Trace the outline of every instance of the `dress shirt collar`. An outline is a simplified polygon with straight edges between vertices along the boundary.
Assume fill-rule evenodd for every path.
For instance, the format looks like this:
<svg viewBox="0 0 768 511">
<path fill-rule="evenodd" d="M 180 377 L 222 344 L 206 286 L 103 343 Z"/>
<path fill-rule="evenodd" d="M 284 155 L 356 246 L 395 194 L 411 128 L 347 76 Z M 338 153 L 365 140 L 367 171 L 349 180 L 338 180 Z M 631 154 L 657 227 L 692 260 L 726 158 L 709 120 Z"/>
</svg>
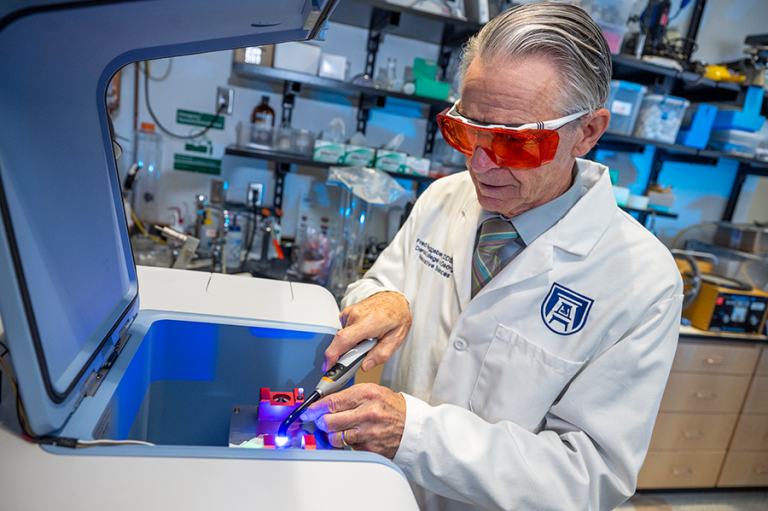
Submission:
<svg viewBox="0 0 768 511">
<path fill-rule="evenodd" d="M 576 171 L 573 184 L 566 192 L 551 201 L 511 218 L 506 218 L 499 214 L 483 209 L 480 219 L 480 223 L 489 218 L 499 217 L 512 223 L 519 235 L 521 240 L 528 246 L 538 237 L 556 224 L 576 203 L 584 192 L 580 172 Z"/>
</svg>

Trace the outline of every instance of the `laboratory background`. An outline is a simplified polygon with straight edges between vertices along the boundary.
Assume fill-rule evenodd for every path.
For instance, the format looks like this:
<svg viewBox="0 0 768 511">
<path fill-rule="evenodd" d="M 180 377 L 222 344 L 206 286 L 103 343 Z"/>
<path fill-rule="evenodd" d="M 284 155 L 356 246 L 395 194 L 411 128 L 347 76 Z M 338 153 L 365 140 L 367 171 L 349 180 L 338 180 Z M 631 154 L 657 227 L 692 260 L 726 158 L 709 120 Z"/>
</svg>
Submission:
<svg viewBox="0 0 768 511">
<path fill-rule="evenodd" d="M 153 268 L 170 268 L 284 283 L 318 285 L 331 294 L 296 298 L 296 307 L 336 309 L 348 285 L 362 278 L 404 224 L 417 198 L 436 180 L 466 170 L 464 156 L 443 141 L 435 117 L 460 98 L 459 66 L 463 44 L 495 15 L 520 2 L 502 0 L 341 0 L 331 13 L 322 38 L 144 60 L 122 66 L 107 82 L 105 101 L 116 149 L 117 172 L 133 258 L 140 274 L 140 290 L 170 285 Z M 768 2 L 761 0 L 573 0 L 587 10 L 602 29 L 613 54 L 609 128 L 586 158 L 608 166 L 617 203 L 673 252 L 686 286 L 678 349 L 635 495 L 620 510 L 767 510 L 768 504 L 768 133 L 765 96 L 768 59 Z M 205 364 L 186 369 L 169 363 L 157 371 L 188 371 L 191 377 L 169 376 L 164 388 L 151 390 L 165 399 L 143 404 L 135 424 L 107 424 L 94 410 L 103 434 L 171 442 L 173 429 L 189 431 L 184 443 L 206 445 L 209 439 L 171 418 L 189 416 L 190 405 L 179 404 L 187 391 L 170 380 L 204 380 Z M 237 424 L 256 402 L 243 402 L 244 407 L 203 428 L 246 441 Z M 170 322 L 154 334 L 170 347 L 174 333 L 183 337 L 190 324 Z M 297 326 L 299 337 L 328 339 L 330 325 L 314 319 L 314 327 Z M 282 337 L 273 331 L 227 325 L 234 336 Z M 234 300 L 217 304 L 218 316 L 236 315 L 241 305 Z M 285 287 L 261 295 L 259 304 L 282 299 Z M 265 389 L 260 399 L 280 403 L 276 389 Z M 358 373 L 357 381 L 378 381 L 380 372 Z M 2 401 L 13 400 L 12 388 L 3 380 Z M 298 349 L 288 342 L 272 360 Z M 183 303 L 185 290 L 176 286 L 173 299 Z M 292 404 L 305 398 L 297 391 L 286 394 Z M 213 349 L 198 339 L 190 350 Z M 58 76 L 48 76 L 54 91 Z M 226 355 L 234 362 L 242 353 Z"/>
</svg>

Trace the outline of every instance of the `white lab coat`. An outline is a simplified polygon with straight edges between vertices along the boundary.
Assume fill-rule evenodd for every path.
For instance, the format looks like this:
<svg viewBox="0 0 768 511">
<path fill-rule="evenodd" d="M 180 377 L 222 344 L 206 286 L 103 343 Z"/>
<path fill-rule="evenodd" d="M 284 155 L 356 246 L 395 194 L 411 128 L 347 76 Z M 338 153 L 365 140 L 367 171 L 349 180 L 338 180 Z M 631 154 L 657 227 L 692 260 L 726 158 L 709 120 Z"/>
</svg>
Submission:
<svg viewBox="0 0 768 511">
<path fill-rule="evenodd" d="M 437 181 L 420 197 L 405 225 L 365 277 L 348 288 L 344 307 L 382 290 L 398 290 L 409 300 L 414 324 L 403 345 L 385 367 L 382 383 L 405 395 L 407 408 L 405 429 L 395 461 L 410 480 L 423 510 L 505 509 L 510 510 L 610 510 L 633 495 L 677 344 L 683 285 L 671 255 L 657 239 L 616 205 L 606 166 L 577 159 L 585 190 L 567 215 L 528 246 L 473 299 L 469 298 L 471 258 L 481 209 L 467 171 Z"/>
</svg>

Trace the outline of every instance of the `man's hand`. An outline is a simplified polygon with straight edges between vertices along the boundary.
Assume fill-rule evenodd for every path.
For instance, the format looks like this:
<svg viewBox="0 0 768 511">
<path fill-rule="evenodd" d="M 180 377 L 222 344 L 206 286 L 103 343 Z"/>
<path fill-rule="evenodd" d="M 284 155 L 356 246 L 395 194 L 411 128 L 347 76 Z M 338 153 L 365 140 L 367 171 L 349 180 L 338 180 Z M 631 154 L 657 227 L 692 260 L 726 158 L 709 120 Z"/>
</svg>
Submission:
<svg viewBox="0 0 768 511">
<path fill-rule="evenodd" d="M 386 388 L 373 384 L 360 384 L 326 397 L 310 406 L 301 416 L 301 420 L 314 421 L 319 429 L 328 433 L 329 442 L 335 447 L 339 448 L 343 447 L 342 434 L 346 444 L 357 450 L 364 450 L 380 454 L 392 460 L 398 450 L 404 429 L 406 413 L 406 405 L 404 397 Z"/>
<path fill-rule="evenodd" d="M 325 352 L 324 372 L 334 365 L 339 357 L 363 340 L 369 338 L 378 338 L 378 343 L 368 354 L 362 365 L 362 370 L 367 371 L 387 361 L 402 344 L 411 327 L 412 321 L 408 302 L 402 294 L 390 291 L 384 291 L 375 294 L 351 306 L 345 308 L 339 316 L 343 329 L 338 332 Z"/>
</svg>

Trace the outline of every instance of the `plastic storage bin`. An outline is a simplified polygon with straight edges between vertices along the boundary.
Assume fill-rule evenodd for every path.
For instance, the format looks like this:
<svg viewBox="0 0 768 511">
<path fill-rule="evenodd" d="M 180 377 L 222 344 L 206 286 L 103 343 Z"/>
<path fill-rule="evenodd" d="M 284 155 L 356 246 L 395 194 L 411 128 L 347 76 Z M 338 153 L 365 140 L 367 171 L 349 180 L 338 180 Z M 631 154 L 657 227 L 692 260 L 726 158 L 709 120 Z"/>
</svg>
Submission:
<svg viewBox="0 0 768 511">
<path fill-rule="evenodd" d="M 609 45 L 611 53 L 617 54 L 620 52 L 623 39 L 628 30 L 627 22 L 637 0 L 593 0 L 590 5 L 584 5 L 584 6 L 601 29 Z M 591 2 L 582 2 L 583 5 Z"/>
<path fill-rule="evenodd" d="M 648 95 L 643 99 L 633 132 L 633 136 L 673 144 L 674 144 L 686 110 L 690 104 L 688 100 L 672 96 L 656 95 Z"/>
<path fill-rule="evenodd" d="M 765 137 L 757 133 L 737 130 L 713 130 L 710 135 L 709 145 L 714 149 L 742 154 L 752 157 L 756 155 L 757 148 L 761 143 L 765 141 Z"/>
<path fill-rule="evenodd" d="M 611 91 L 608 99 L 607 106 L 611 113 L 611 120 L 607 132 L 624 135 L 630 135 L 634 126 L 640 105 L 647 91 L 646 87 L 635 83 L 623 81 L 611 81 Z"/>
<path fill-rule="evenodd" d="M 602 31 L 610 50 L 612 54 L 619 54 L 621 50 L 623 39 L 629 28 L 625 25 L 614 24 L 601 20 L 595 20 L 596 23 Z"/>
</svg>

